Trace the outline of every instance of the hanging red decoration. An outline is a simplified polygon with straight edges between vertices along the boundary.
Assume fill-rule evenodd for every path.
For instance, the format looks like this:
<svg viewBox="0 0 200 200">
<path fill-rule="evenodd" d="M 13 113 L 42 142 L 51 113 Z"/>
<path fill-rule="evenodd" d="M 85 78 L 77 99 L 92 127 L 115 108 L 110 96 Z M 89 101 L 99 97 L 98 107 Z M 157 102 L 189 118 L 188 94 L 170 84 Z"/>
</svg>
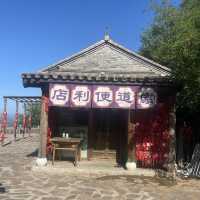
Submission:
<svg viewBox="0 0 200 200">
<path fill-rule="evenodd" d="M 32 126 L 32 115 L 30 115 L 28 120 L 29 124 L 30 129 Z"/>
<path fill-rule="evenodd" d="M 50 128 L 48 128 L 47 135 L 47 148 L 46 149 L 47 155 L 52 152 L 52 148 L 51 137 L 52 133 Z"/>
<path fill-rule="evenodd" d="M 25 129 L 27 127 L 27 123 L 26 114 L 24 112 L 23 117 L 23 128 Z"/>
<path fill-rule="evenodd" d="M 4 130 L 7 126 L 7 112 L 3 112 L 2 119 L 2 127 Z"/>
<path fill-rule="evenodd" d="M 17 129 L 18 125 L 18 112 L 16 112 L 14 121 L 13 125 L 14 129 Z"/>
</svg>

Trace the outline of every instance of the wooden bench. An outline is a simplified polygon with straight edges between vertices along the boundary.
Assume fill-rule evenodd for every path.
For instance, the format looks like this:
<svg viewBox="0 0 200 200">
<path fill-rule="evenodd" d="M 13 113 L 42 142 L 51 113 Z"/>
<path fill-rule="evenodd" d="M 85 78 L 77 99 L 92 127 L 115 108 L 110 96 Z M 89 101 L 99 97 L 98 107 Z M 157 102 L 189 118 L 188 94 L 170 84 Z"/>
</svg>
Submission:
<svg viewBox="0 0 200 200">
<path fill-rule="evenodd" d="M 73 152 L 74 156 L 74 166 L 77 166 L 78 159 L 80 162 L 80 145 L 81 139 L 77 138 L 67 138 L 55 137 L 51 139 L 51 140 L 53 147 L 52 166 L 53 165 L 54 165 L 56 151 L 61 150 L 67 151 L 69 152 Z"/>
</svg>

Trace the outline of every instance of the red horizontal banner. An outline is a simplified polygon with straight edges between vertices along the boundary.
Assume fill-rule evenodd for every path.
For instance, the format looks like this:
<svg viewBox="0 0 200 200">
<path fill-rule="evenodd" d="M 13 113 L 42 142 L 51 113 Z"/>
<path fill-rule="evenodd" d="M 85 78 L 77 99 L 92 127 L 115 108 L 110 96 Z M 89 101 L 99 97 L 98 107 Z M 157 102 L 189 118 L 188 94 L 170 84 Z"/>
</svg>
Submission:
<svg viewBox="0 0 200 200">
<path fill-rule="evenodd" d="M 123 86 L 101 85 L 83 85 L 61 84 L 50 84 L 49 91 L 49 105 L 52 106 L 76 107 L 82 107 L 91 108 L 89 107 L 98 108 L 118 108 L 131 109 L 135 109 L 137 103 L 138 108 L 148 108 L 153 107 L 156 103 L 157 96 L 152 88 L 140 88 L 136 86 Z"/>
</svg>

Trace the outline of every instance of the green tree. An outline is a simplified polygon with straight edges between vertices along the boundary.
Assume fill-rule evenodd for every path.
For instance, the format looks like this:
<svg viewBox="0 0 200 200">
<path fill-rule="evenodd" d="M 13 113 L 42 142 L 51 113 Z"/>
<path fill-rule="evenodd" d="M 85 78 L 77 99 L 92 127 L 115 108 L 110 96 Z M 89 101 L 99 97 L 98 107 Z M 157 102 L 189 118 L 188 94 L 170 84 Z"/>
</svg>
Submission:
<svg viewBox="0 0 200 200">
<path fill-rule="evenodd" d="M 172 69 L 172 74 L 175 79 L 182 87 L 181 91 L 177 94 L 177 112 L 185 115 L 185 117 L 198 116 L 200 111 L 200 0 L 182 0 L 181 6 L 177 7 L 173 6 L 170 2 L 165 0 L 158 4 L 154 4 L 152 7 L 155 14 L 154 20 L 150 27 L 142 34 L 142 46 L 140 51 L 143 55 L 168 67 Z"/>
<path fill-rule="evenodd" d="M 26 106 L 26 117 L 28 121 L 30 114 L 32 117 L 32 127 L 36 127 L 40 125 L 40 114 L 41 106 L 38 102 L 38 104 L 32 104 L 34 105 L 28 104 Z M 23 115 L 21 112 L 18 117 L 18 125 L 22 125 L 21 126 L 23 125 Z"/>
<path fill-rule="evenodd" d="M 40 119 L 41 109 L 41 105 L 39 104 L 35 104 L 31 105 L 29 104 L 26 109 L 27 111 L 27 115 L 30 116 L 31 114 L 32 118 L 32 127 L 36 127 L 40 125 Z"/>
</svg>

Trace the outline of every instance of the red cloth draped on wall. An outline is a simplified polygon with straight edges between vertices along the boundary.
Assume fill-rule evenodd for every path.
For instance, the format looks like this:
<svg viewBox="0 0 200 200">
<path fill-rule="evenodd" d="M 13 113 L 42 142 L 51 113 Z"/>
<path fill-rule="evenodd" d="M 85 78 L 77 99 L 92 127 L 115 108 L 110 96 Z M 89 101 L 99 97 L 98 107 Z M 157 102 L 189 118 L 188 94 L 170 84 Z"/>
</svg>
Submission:
<svg viewBox="0 0 200 200">
<path fill-rule="evenodd" d="M 140 165 L 142 165 L 142 167 L 159 167 L 157 168 L 163 167 L 163 165 L 166 161 L 168 159 L 169 147 L 169 110 L 168 105 L 159 103 L 156 106 L 153 110 L 142 110 L 138 111 L 136 119 L 139 124 L 140 125 L 136 127 L 136 134 L 135 138 L 136 142 L 136 160 L 139 161 Z"/>
</svg>

